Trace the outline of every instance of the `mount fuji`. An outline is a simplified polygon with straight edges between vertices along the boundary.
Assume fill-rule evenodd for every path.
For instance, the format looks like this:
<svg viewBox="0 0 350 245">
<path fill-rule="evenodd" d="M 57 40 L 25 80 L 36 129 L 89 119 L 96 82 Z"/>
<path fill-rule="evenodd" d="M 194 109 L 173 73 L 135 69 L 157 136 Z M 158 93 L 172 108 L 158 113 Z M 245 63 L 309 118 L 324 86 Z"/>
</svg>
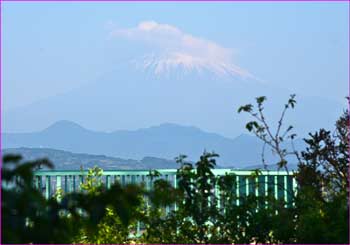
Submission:
<svg viewBox="0 0 350 245">
<path fill-rule="evenodd" d="M 237 110 L 240 105 L 253 102 L 255 97 L 263 95 L 268 97 L 266 105 L 267 115 L 272 122 L 276 122 L 285 102 L 293 91 L 289 91 L 271 86 L 243 69 L 230 63 L 212 61 L 184 53 L 169 52 L 161 54 L 153 54 L 118 64 L 115 69 L 94 80 L 72 91 L 47 98 L 25 106 L 6 111 L 3 115 L 3 132 L 20 132 L 37 131 L 59 120 L 70 120 L 91 129 L 105 132 L 120 129 L 137 129 L 168 122 L 182 125 L 195 126 L 207 131 L 219 133 L 227 137 L 235 137 L 245 132 L 244 124 L 250 119 L 245 115 L 238 115 Z M 288 114 L 286 119 L 288 123 L 294 125 L 298 134 L 304 136 L 309 132 L 322 127 L 331 128 L 343 109 L 344 105 L 322 98 L 317 98 L 297 95 L 297 104 L 296 109 Z"/>
</svg>

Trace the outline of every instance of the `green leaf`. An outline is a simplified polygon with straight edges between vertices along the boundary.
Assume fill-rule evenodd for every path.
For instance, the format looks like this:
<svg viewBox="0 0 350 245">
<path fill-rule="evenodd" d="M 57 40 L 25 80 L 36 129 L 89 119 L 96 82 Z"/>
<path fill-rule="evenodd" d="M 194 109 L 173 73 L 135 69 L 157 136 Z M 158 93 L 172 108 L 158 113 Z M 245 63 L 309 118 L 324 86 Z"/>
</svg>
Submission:
<svg viewBox="0 0 350 245">
<path fill-rule="evenodd" d="M 246 129 L 250 132 L 254 129 L 252 128 L 256 128 L 258 131 L 260 128 L 259 124 L 255 121 L 250 121 L 252 122 L 248 122 L 246 125 Z"/>
<path fill-rule="evenodd" d="M 257 97 L 256 100 L 257 104 L 260 105 L 267 99 L 266 96 L 259 96 L 261 97 Z"/>
<path fill-rule="evenodd" d="M 253 107 L 251 104 L 249 104 L 239 107 L 238 112 L 239 113 L 243 111 L 246 112 L 251 112 Z"/>
<path fill-rule="evenodd" d="M 291 95 L 290 96 L 290 100 L 289 98 L 288 103 L 293 109 L 296 103 L 295 96 L 297 95 L 293 94 Z"/>
</svg>

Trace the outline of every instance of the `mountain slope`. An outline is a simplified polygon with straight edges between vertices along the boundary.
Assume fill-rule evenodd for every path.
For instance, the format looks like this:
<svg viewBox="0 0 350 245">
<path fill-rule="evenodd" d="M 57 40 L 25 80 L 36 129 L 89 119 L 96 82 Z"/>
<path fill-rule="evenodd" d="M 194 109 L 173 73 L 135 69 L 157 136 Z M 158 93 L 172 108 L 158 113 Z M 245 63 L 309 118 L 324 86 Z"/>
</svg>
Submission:
<svg viewBox="0 0 350 245">
<path fill-rule="evenodd" d="M 245 132 L 244 127 L 247 117 L 236 114 L 239 106 L 253 101 L 255 97 L 263 95 L 268 97 L 266 108 L 269 112 L 269 119 L 277 121 L 281 110 L 291 91 L 276 88 L 252 78 L 226 75 L 219 75 L 209 70 L 187 70 L 181 66 L 177 66 L 168 73 L 158 75 L 148 69 L 138 69 L 131 61 L 116 65 L 115 69 L 72 91 L 54 96 L 23 107 L 4 112 L 3 127 L 5 132 L 20 132 L 37 131 L 54 122 L 63 118 L 76 122 L 89 128 L 98 130 L 131 129 L 146 127 L 166 122 L 172 122 L 183 125 L 195 125 L 206 130 L 232 137 Z M 295 110 L 288 114 L 288 121 L 295 126 L 300 135 L 304 135 L 308 132 L 321 127 L 330 128 L 345 106 L 338 103 L 321 98 L 306 97 L 297 95 L 298 103 Z"/>
<path fill-rule="evenodd" d="M 103 168 L 105 170 L 141 170 L 165 168 L 177 168 L 179 165 L 174 161 L 165 159 L 150 157 L 145 157 L 140 160 L 126 159 L 104 156 L 106 155 L 100 155 L 72 153 L 72 152 L 53 149 L 45 148 L 28 148 L 23 147 L 19 148 L 9 148 L 3 150 L 3 154 L 20 154 L 24 160 L 33 160 L 43 158 L 48 158 L 54 165 L 56 170 L 72 170 L 87 169 L 96 166 Z"/>
<path fill-rule="evenodd" d="M 20 154 L 23 160 L 27 161 L 45 158 L 49 159 L 53 164 L 55 170 L 78 170 L 83 169 L 85 170 L 97 166 L 105 170 L 137 170 L 160 169 L 177 169 L 180 165 L 173 160 L 169 160 L 161 158 L 151 157 L 145 157 L 140 160 L 126 159 L 111 157 L 103 155 L 84 154 L 47 148 L 30 148 L 23 147 L 19 148 L 9 148 L 3 150 L 3 154 Z M 241 168 L 247 170 L 257 169 L 261 169 L 264 167 L 260 164 L 256 165 L 251 165 Z M 276 170 L 279 168 L 274 163 L 267 166 L 269 170 Z M 291 170 L 296 169 L 296 164 L 288 164 L 288 169 Z M 217 165 L 217 168 L 227 167 L 232 168 L 238 168 L 234 166 L 223 166 Z"/>
</svg>

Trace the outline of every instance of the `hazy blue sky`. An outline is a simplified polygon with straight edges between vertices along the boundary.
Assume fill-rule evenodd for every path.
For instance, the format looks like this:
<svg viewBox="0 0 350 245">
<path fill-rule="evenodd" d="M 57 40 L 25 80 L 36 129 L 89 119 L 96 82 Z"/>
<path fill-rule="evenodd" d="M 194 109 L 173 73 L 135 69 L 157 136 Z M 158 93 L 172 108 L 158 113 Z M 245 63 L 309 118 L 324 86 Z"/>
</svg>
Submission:
<svg viewBox="0 0 350 245">
<path fill-rule="evenodd" d="M 110 38 L 110 32 L 115 28 L 129 28 L 137 26 L 142 21 L 153 21 L 174 26 L 186 33 L 212 41 L 226 48 L 234 50 L 234 56 L 238 64 L 266 82 L 291 89 L 300 93 L 342 100 L 347 88 L 348 62 L 348 10 L 347 3 L 193 3 L 42 3 L 15 3 L 3 2 L 3 73 L 4 109 L 27 104 L 40 98 L 67 91 L 93 79 L 110 70 L 120 62 L 140 53 L 140 46 L 132 48 L 128 46 L 128 42 Z"/>
</svg>

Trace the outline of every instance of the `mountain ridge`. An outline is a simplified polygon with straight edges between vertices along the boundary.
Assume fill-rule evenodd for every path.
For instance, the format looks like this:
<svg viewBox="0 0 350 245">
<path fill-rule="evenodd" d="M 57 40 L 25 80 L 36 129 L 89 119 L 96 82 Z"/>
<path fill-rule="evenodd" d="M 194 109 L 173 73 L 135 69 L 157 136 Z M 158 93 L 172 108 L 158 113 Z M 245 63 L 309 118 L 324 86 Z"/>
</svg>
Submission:
<svg viewBox="0 0 350 245">
<path fill-rule="evenodd" d="M 196 161 L 204 151 L 213 151 L 219 154 L 218 164 L 222 166 L 235 166 L 239 167 L 261 163 L 261 156 L 262 142 L 254 136 L 243 134 L 233 139 L 225 137 L 215 133 L 209 133 L 196 127 L 165 123 L 160 125 L 142 129 L 125 131 L 126 130 L 115 131 L 108 133 L 89 130 L 73 122 L 69 122 L 65 121 L 59 121 L 39 132 L 27 133 L 8 133 L 3 134 L 3 148 L 33 147 L 31 148 L 50 148 L 78 153 L 100 154 L 115 157 L 140 160 L 146 156 L 150 156 L 167 159 L 173 159 L 179 155 L 184 154 L 188 156 L 189 160 Z M 267 151 L 266 160 L 273 162 L 275 158 L 272 154 Z M 297 141 L 297 146 L 301 148 L 303 146 L 302 141 Z"/>
</svg>

